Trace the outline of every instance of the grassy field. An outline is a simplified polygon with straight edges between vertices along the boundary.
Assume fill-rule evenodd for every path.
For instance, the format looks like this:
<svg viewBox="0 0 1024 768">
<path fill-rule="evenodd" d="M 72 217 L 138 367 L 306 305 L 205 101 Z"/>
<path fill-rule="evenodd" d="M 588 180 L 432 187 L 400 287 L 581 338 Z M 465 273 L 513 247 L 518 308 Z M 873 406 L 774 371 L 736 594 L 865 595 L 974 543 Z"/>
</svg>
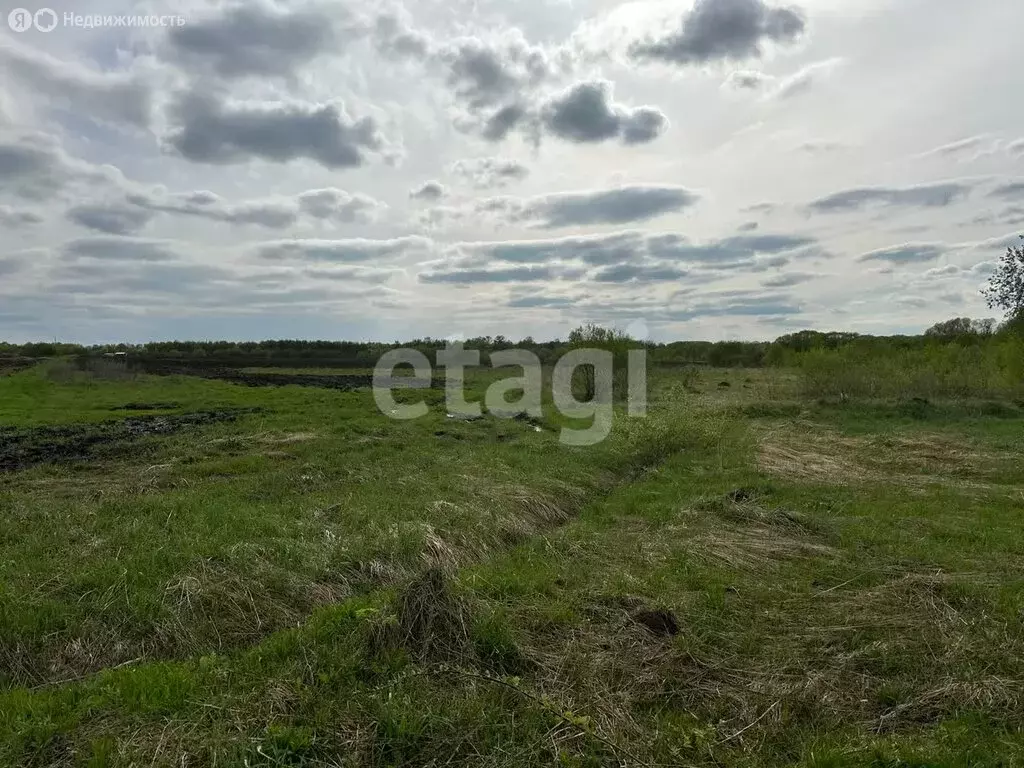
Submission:
<svg viewBox="0 0 1024 768">
<path fill-rule="evenodd" d="M 798 374 L 780 369 L 653 373 L 650 416 L 618 420 L 608 441 L 585 449 L 558 444 L 559 415 L 550 412 L 541 422 L 450 419 L 438 390 L 419 391 L 432 405 L 428 418 L 400 423 L 378 413 L 371 394 L 292 386 L 255 389 L 195 378 L 59 376 L 44 366 L 0 378 L 0 423 L 27 440 L 53 440 L 47 425 L 100 431 L 107 420 L 170 418 L 199 411 L 231 412 L 232 420 L 93 444 L 88 460 L 43 462 L 0 475 L 0 763 L 13 765 L 174 766 L 538 765 L 959 766 L 1024 764 L 1024 468 L 1020 460 L 1024 412 L 1012 401 L 814 400 Z"/>
</svg>

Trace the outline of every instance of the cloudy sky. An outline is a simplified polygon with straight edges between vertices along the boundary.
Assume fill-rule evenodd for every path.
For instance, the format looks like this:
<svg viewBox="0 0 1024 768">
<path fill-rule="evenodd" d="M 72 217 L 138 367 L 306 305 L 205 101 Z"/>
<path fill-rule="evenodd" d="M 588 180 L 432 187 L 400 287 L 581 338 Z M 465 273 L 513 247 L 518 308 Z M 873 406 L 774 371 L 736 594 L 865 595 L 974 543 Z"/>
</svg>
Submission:
<svg viewBox="0 0 1024 768">
<path fill-rule="evenodd" d="M 912 333 L 949 316 L 990 316 L 978 293 L 992 264 L 1024 228 L 1024 57 L 1012 31 L 1024 29 L 1024 3 L 995 0 L 731 0 L 406 0 L 405 4 L 354 0 L 224 3 L 165 0 L 51 0 L 61 24 L 51 31 L 11 31 L 5 21 L 16 5 L 34 12 L 40 7 L 7 0 L 0 16 L 0 340 L 58 339 L 83 342 L 185 338 L 394 338 L 495 334 L 551 338 L 585 321 L 647 330 L 654 339 L 770 338 L 803 328 Z M 176 15 L 184 24 L 152 27 L 64 25 L 64 12 L 80 15 Z"/>
</svg>

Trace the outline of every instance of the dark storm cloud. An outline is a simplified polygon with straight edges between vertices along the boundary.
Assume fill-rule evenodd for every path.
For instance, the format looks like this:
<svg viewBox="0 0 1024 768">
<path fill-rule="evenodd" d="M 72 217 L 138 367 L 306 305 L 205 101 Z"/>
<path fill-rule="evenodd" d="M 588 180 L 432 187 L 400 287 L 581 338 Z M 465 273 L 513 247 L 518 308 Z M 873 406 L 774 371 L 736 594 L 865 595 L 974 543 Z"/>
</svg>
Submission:
<svg viewBox="0 0 1024 768">
<path fill-rule="evenodd" d="M 804 33 L 806 24 L 803 12 L 796 7 L 770 6 L 761 0 L 697 0 L 690 12 L 683 16 L 680 28 L 663 37 L 650 39 L 635 43 L 629 49 L 631 57 L 642 60 L 654 60 L 680 65 L 701 65 L 717 61 L 742 60 L 760 57 L 766 42 L 782 45 L 793 43 Z"/>
<path fill-rule="evenodd" d="M 170 113 L 174 127 L 166 138 L 167 144 L 185 158 L 195 162 L 215 164 L 243 163 L 253 158 L 282 163 L 302 158 L 311 160 L 329 169 L 357 167 L 365 163 L 365 152 L 379 149 L 383 143 L 373 118 L 351 120 L 339 107 L 332 105 L 294 104 L 228 105 L 210 95 L 193 93 L 184 95 L 173 106 Z"/>
<path fill-rule="evenodd" d="M 817 213 L 830 213 L 860 210 L 870 206 L 897 207 L 945 207 L 967 197 L 973 188 L 970 184 L 957 182 L 942 183 L 899 188 L 877 187 L 857 188 L 842 191 L 813 201 L 809 206 L 810 211 Z"/>
</svg>

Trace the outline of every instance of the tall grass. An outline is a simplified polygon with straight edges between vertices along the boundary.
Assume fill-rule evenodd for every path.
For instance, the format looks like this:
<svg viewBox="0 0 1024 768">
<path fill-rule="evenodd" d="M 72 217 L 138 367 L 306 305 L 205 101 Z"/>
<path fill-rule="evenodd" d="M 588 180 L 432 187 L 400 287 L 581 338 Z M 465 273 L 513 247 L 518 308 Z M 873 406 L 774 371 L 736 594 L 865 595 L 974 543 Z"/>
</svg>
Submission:
<svg viewBox="0 0 1024 768">
<path fill-rule="evenodd" d="M 834 350 L 820 349 L 811 350 L 796 357 L 796 365 L 801 374 L 804 393 L 810 396 L 836 398 L 901 398 L 918 397 L 932 399 L 1019 399 L 1024 396 L 1024 339 L 1017 336 L 998 336 L 970 343 L 936 343 L 921 348 L 888 350 L 851 344 Z"/>
</svg>

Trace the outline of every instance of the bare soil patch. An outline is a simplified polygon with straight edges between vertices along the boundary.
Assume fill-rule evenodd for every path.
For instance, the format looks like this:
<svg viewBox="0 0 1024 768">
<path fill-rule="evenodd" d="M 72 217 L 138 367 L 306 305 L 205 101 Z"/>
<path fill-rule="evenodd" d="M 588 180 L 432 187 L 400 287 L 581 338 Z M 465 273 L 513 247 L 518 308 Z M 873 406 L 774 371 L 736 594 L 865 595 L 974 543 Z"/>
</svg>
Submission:
<svg viewBox="0 0 1024 768">
<path fill-rule="evenodd" d="M 243 414 L 258 411 L 251 408 L 231 408 L 172 415 L 155 415 L 137 416 L 91 424 L 73 424 L 24 428 L 0 426 L 0 471 L 13 471 L 44 463 L 75 461 L 94 457 L 102 451 L 116 450 L 118 445 L 151 435 L 167 435 L 187 429 L 220 422 L 233 421 Z"/>
</svg>

